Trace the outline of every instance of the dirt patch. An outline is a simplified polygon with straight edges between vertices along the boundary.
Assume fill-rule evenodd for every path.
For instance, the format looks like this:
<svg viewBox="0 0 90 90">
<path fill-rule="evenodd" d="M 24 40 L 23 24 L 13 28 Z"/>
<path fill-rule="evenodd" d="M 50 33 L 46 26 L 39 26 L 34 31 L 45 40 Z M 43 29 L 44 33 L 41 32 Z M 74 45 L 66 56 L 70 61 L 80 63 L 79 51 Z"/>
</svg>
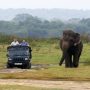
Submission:
<svg viewBox="0 0 90 90">
<path fill-rule="evenodd" d="M 12 73 L 23 72 L 27 70 L 24 69 L 2 69 L 1 68 L 0 73 Z"/>
<path fill-rule="evenodd" d="M 14 73 L 27 71 L 32 71 L 37 70 L 50 68 L 48 67 L 52 65 L 50 64 L 33 64 L 31 68 L 32 69 L 24 69 L 16 68 L 8 69 L 5 67 L 4 69 L 0 69 L 0 73 Z"/>
<path fill-rule="evenodd" d="M 29 86 L 38 87 L 51 88 L 58 88 L 66 90 L 90 90 L 90 82 L 83 82 L 69 81 L 52 81 L 38 80 L 33 80 L 21 79 L 17 80 L 19 79 L 0 79 L 0 85 L 20 85 Z"/>
<path fill-rule="evenodd" d="M 0 69 L 0 73 L 14 73 L 27 71 L 32 71 L 37 70 L 50 68 L 48 67 L 52 66 L 56 66 L 58 64 L 32 64 L 31 69 L 22 69 L 14 67 L 15 68 L 8 69 L 5 67 L 4 69 Z"/>
</svg>

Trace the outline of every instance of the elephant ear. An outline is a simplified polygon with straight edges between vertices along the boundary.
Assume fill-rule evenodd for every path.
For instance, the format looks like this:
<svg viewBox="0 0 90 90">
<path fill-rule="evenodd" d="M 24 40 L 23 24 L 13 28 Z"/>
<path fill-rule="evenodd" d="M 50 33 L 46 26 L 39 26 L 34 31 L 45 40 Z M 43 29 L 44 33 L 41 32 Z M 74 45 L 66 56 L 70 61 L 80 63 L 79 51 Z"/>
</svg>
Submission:
<svg viewBox="0 0 90 90">
<path fill-rule="evenodd" d="M 79 33 L 75 33 L 74 40 L 75 43 L 74 44 L 75 46 L 79 44 L 81 42 L 80 35 Z"/>
</svg>

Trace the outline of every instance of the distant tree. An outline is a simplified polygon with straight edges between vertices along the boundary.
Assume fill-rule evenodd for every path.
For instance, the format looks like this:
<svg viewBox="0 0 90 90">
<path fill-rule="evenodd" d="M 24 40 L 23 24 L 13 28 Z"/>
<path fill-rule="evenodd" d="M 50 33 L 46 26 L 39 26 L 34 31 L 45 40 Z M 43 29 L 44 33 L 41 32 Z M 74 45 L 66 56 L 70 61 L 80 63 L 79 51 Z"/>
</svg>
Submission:
<svg viewBox="0 0 90 90">
<path fill-rule="evenodd" d="M 47 20 L 41 20 L 41 19 L 37 17 L 33 17 L 32 15 L 26 14 L 19 14 L 14 18 L 12 19 L 14 20 L 8 21 L 0 21 L 0 32 L 3 33 L 7 34 L 8 35 L 16 35 L 20 37 L 30 37 L 43 38 L 47 38 L 60 37 L 60 34 L 61 36 L 63 30 L 70 29 L 75 31 L 81 34 L 86 33 L 86 34 L 90 33 L 90 18 L 79 20 L 81 19 L 72 19 L 67 21 L 63 21 L 63 23 L 61 20 L 55 19 L 51 21 Z"/>
</svg>

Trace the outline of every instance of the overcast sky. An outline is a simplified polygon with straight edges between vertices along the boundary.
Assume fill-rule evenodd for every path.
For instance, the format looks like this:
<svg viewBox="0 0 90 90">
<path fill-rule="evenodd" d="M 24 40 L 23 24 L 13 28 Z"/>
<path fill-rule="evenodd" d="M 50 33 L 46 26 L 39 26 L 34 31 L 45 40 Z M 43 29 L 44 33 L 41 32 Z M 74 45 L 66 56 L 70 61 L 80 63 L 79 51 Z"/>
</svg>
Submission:
<svg viewBox="0 0 90 90">
<path fill-rule="evenodd" d="M 43 8 L 49 8 L 47 9 L 57 8 L 72 9 L 81 9 L 85 10 L 89 9 L 90 11 L 90 0 L 0 0 L 0 8 L 4 9 L 11 8 L 26 8 L 30 9 Z"/>
</svg>

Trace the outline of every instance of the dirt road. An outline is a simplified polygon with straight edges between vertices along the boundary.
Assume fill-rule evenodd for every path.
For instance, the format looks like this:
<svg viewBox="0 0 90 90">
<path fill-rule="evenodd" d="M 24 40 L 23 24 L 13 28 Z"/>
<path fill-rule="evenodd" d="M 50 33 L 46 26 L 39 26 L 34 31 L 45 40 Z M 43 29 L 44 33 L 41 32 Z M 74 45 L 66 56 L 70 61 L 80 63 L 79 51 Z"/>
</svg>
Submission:
<svg viewBox="0 0 90 90">
<path fill-rule="evenodd" d="M 19 79 L 0 79 L 0 85 L 21 85 L 28 86 L 39 87 L 52 88 L 58 88 L 66 90 L 90 90 L 90 82 L 83 82 L 69 81 L 50 81 L 40 80 L 36 80 L 22 79 L 17 80 Z"/>
</svg>

